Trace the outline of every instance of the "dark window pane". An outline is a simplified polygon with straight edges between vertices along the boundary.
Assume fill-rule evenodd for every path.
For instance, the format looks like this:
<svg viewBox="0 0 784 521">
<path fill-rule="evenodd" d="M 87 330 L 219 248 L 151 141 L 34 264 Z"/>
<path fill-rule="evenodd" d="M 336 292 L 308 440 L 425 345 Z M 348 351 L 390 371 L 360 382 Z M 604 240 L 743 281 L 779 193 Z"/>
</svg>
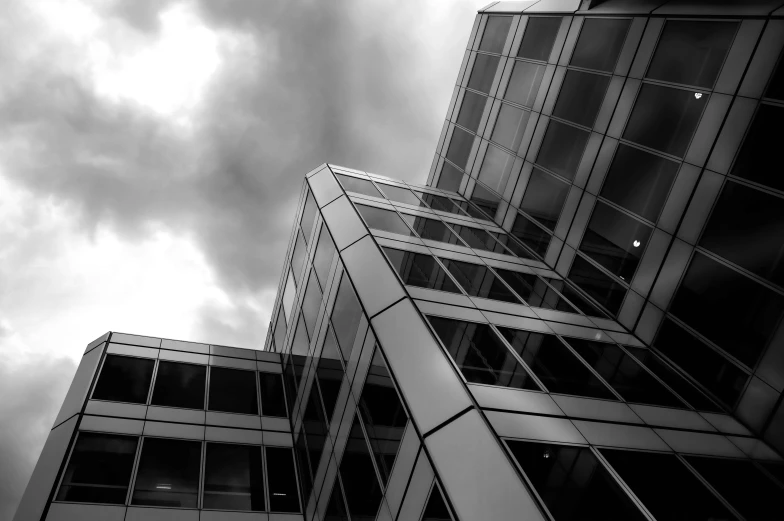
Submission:
<svg viewBox="0 0 784 521">
<path fill-rule="evenodd" d="M 209 409 L 215 411 L 249 414 L 258 414 L 256 390 L 256 374 L 252 371 L 215 367 L 210 367 Z"/>
<path fill-rule="evenodd" d="M 777 67 L 772 76 L 765 93 L 765 97 L 771 98 L 779 100 L 784 100 L 784 59 L 780 59 Z"/>
<path fill-rule="evenodd" d="M 261 447 L 243 445 L 208 443 L 206 450 L 203 508 L 208 509 L 260 511 L 265 510 L 264 484 Z"/>
<path fill-rule="evenodd" d="M 375 519 L 382 498 L 382 494 L 371 456 L 357 415 L 354 420 L 339 469 L 340 476 L 343 484 L 348 508 L 352 519 Z"/>
<path fill-rule="evenodd" d="M 604 318 L 606 316 L 602 312 L 570 286 L 564 280 L 548 279 L 548 283 L 570 301 L 570 303 L 587 316 L 600 317 Z"/>
<path fill-rule="evenodd" d="M 471 248 L 501 253 L 506 253 L 504 249 L 493 237 L 490 233 L 483 229 L 460 225 L 452 225 L 455 231 Z"/>
<path fill-rule="evenodd" d="M 323 290 L 327 280 L 336 249 L 328 231 L 326 225 L 322 225 L 313 262 L 314 268 Z"/>
<path fill-rule="evenodd" d="M 144 438 L 131 505 L 160 506 L 182 508 L 197 508 L 199 483 L 201 452 L 201 442 L 152 438 Z"/>
<path fill-rule="evenodd" d="M 432 256 L 384 247 L 384 250 L 393 265 L 403 281 L 407 285 L 427 288 L 456 293 L 460 293 L 460 291 L 452 280 L 439 265 Z"/>
<path fill-rule="evenodd" d="M 668 20 L 660 37 L 646 77 L 670 82 L 697 86 L 709 89 L 713 86 L 736 33 L 738 23 L 722 22 Z"/>
<path fill-rule="evenodd" d="M 116 504 L 125 504 L 128 489 L 138 441 L 136 437 L 81 432 L 76 442 L 56 498 L 57 501 Z"/>
<path fill-rule="evenodd" d="M 704 344 L 670 319 L 666 317 L 653 345 L 657 349 L 712 393 L 720 400 L 732 409 L 746 383 L 748 376 L 725 358 Z"/>
<path fill-rule="evenodd" d="M 549 229 L 554 230 L 556 224 L 569 191 L 569 185 L 561 181 L 555 177 L 536 168 L 533 168 L 520 208 Z"/>
<path fill-rule="evenodd" d="M 567 341 L 594 369 L 606 381 L 627 401 L 641 403 L 683 408 L 684 404 L 641 366 L 635 358 L 627 354 L 617 345 L 567 337 Z"/>
<path fill-rule="evenodd" d="M 311 268 L 311 273 L 302 303 L 302 313 L 308 332 L 309 337 L 313 336 L 320 308 L 321 308 L 322 294 L 315 274 L 315 270 Z"/>
<path fill-rule="evenodd" d="M 299 473 L 300 485 L 305 501 L 307 501 L 313 488 L 313 473 L 310 468 L 308 452 L 308 447 L 306 441 L 306 434 L 303 428 L 300 432 L 294 444 L 294 450 Z"/>
<path fill-rule="evenodd" d="M 362 313 L 361 308 L 347 275 L 344 274 L 340 284 L 331 317 L 332 326 L 344 359 L 348 360 L 351 353 Z"/>
<path fill-rule="evenodd" d="M 749 460 L 723 459 L 698 456 L 685 456 L 686 460 L 748 521 L 771 521 L 779 518 L 784 510 L 784 496 L 780 487 L 761 471 Z"/>
<path fill-rule="evenodd" d="M 450 198 L 432 194 L 426 193 L 422 195 L 423 200 L 434 210 L 460 215 L 464 215 L 464 214 L 454 201 Z"/>
<path fill-rule="evenodd" d="M 715 207 L 700 241 L 700 245 L 756 274 L 784 287 L 784 199 L 766 193 L 734 182 L 727 182 Z"/>
<path fill-rule="evenodd" d="M 501 200 L 499 196 L 480 185 L 476 183 L 470 199 L 485 215 L 481 217 L 488 220 L 493 220 L 495 216 Z"/>
<path fill-rule="evenodd" d="M 534 373 L 551 393 L 565 394 L 612 400 L 618 400 L 615 396 L 556 336 L 507 328 L 498 328 L 501 333 Z"/>
<path fill-rule="evenodd" d="M 771 105 L 760 105 L 733 167 L 731 174 L 784 192 L 784 176 L 780 175 L 780 170 L 773 165 L 779 164 L 779 148 L 782 142 L 781 122 L 784 118 L 784 108 Z M 784 69 L 781 65 L 779 69 Z"/>
<path fill-rule="evenodd" d="M 533 250 L 539 257 L 544 257 L 549 246 L 551 235 L 550 235 L 523 215 L 518 214 L 511 230 L 511 234 Z"/>
<path fill-rule="evenodd" d="M 452 521 L 452 518 L 441 493 L 438 486 L 434 484 L 432 489 L 426 506 L 422 516 L 421 521 Z"/>
<path fill-rule="evenodd" d="M 573 70 L 568 70 L 562 84 L 554 110 L 553 115 L 584 126 L 592 127 L 602 103 L 610 78 L 606 76 Z"/>
<path fill-rule="evenodd" d="M 784 297 L 741 274 L 700 253 L 696 252 L 671 305 L 671 313 L 750 367 L 754 366 L 770 339 L 779 329 L 779 323 L 784 311 Z"/>
<path fill-rule="evenodd" d="M 315 381 L 310 389 L 310 393 L 307 400 L 302 418 L 302 428 L 307 444 L 307 451 L 306 456 L 310 463 L 310 468 L 314 476 L 319 466 L 325 442 L 328 429 L 325 417 L 319 395 L 318 385 Z M 303 496 L 306 502 L 310 493 L 310 489 L 303 489 Z"/>
<path fill-rule="evenodd" d="M 481 265 L 446 259 L 441 259 L 444 264 L 451 274 L 463 287 L 469 295 L 477 297 L 485 298 L 507 302 L 518 303 L 520 302 L 508 288 L 486 267 Z"/>
<path fill-rule="evenodd" d="M 152 377 L 155 361 L 150 359 L 137 358 L 108 354 L 106 358 L 93 394 L 93 399 L 144 404 L 146 401 Z"/>
<path fill-rule="evenodd" d="M 416 206 L 424 206 L 417 196 L 410 190 L 406 188 L 383 184 L 379 184 L 380 187 L 389 200 Z"/>
<path fill-rule="evenodd" d="M 444 162 L 442 168 L 436 188 L 447 191 L 458 192 L 462 180 L 463 174 L 448 162 Z"/>
<path fill-rule="evenodd" d="M 270 512 L 300 512 L 299 498 L 295 473 L 293 454 L 290 448 L 272 447 L 264 447 L 267 463 L 267 481 L 269 489 L 270 505 Z"/>
<path fill-rule="evenodd" d="M 504 270 L 496 269 L 497 273 L 531 306 L 568 312 L 573 313 L 577 313 L 576 309 L 542 279 L 533 274 Z M 548 279 L 557 283 L 561 280 Z"/>
<path fill-rule="evenodd" d="M 310 343 L 307 331 L 307 327 L 305 324 L 302 314 L 298 313 L 298 320 L 293 340 L 291 346 L 291 353 L 299 355 L 304 355 L 308 353 L 309 349 L 309 343 Z"/>
<path fill-rule="evenodd" d="M 630 19 L 611 19 L 587 18 L 584 22 L 570 62 L 573 66 L 610 72 L 614 69 L 616 63 L 625 39 Z"/>
<path fill-rule="evenodd" d="M 442 221 L 421 217 L 416 217 L 413 225 L 414 229 L 421 238 L 425 239 L 463 246 L 459 239 L 455 235 Z"/>
<path fill-rule="evenodd" d="M 527 107 L 532 107 L 537 96 L 539 89 L 545 70 L 545 66 L 521 61 L 516 61 L 504 95 L 504 99 L 521 105 Z"/>
<path fill-rule="evenodd" d="M 346 506 L 344 500 L 339 477 L 336 476 L 330 499 L 325 512 L 324 521 L 349 521 Z"/>
<path fill-rule="evenodd" d="M 262 415 L 266 416 L 283 417 L 287 417 L 285 397 L 282 376 L 279 374 L 259 372 L 262 408 Z"/>
<path fill-rule="evenodd" d="M 487 52 L 500 54 L 503 50 L 512 21 L 512 16 L 489 16 L 487 21 L 481 41 L 478 50 Z"/>
<path fill-rule="evenodd" d="M 358 403 L 358 408 L 361 413 L 367 433 L 368 438 L 381 478 L 382 483 L 386 488 L 407 422 L 407 416 L 388 371 L 379 347 L 377 346 L 373 357 L 365 384 Z"/>
<path fill-rule="evenodd" d="M 613 315 L 617 315 L 626 293 L 626 288 L 615 282 L 609 277 L 583 258 L 577 255 L 574 260 L 568 276 L 569 279 L 608 310 Z"/>
<path fill-rule="evenodd" d="M 291 270 L 287 270 L 287 278 L 282 300 L 282 307 L 284 310 L 287 321 L 291 320 L 293 312 L 292 308 L 297 290 L 294 277 Z"/>
<path fill-rule="evenodd" d="M 411 231 L 400 216 L 394 211 L 359 204 L 355 204 L 357 208 L 369 227 L 373 229 L 381 230 L 404 235 L 411 235 Z"/>
<path fill-rule="evenodd" d="M 480 324 L 438 317 L 429 316 L 428 319 L 436 333 L 468 382 L 524 389 L 540 390 L 538 386 L 508 349 L 487 324 Z"/>
<path fill-rule="evenodd" d="M 473 204 L 469 203 L 468 201 L 462 200 L 460 201 L 454 200 L 455 204 L 459 206 L 463 211 L 471 217 L 476 219 L 489 220 L 489 217 L 482 211 Z"/>
<path fill-rule="evenodd" d="M 553 45 L 562 21 L 562 17 L 529 17 L 518 53 L 518 57 L 542 61 L 547 61 L 551 53 Z"/>
<path fill-rule="evenodd" d="M 652 228 L 634 219 L 602 202 L 597 202 L 579 249 L 598 262 L 612 273 L 627 281 L 631 281 L 636 271 L 638 265 L 652 232 Z"/>
<path fill-rule="evenodd" d="M 341 386 L 344 375 L 343 367 L 339 359 L 337 343 L 331 326 L 327 332 L 324 342 L 324 347 L 317 368 L 316 376 L 326 416 L 326 423 L 331 422 L 332 416 Z"/>
<path fill-rule="evenodd" d="M 516 151 L 521 143 L 522 137 L 528 122 L 531 112 L 520 109 L 509 104 L 502 104 L 498 114 L 492 134 L 491 140 L 509 149 Z"/>
<path fill-rule="evenodd" d="M 316 215 L 318 211 L 317 205 L 311 191 L 309 189 L 301 221 L 301 228 L 306 241 L 310 238 L 315 220 Z"/>
<path fill-rule="evenodd" d="M 570 521 L 599 520 L 614 521 L 641 520 L 645 519 L 625 493 L 588 447 L 565 446 L 507 440 L 507 445 L 556 521 Z"/>
<path fill-rule="evenodd" d="M 677 521 L 709 521 L 732 520 L 736 518 L 698 479 L 674 454 L 601 449 L 602 454 L 645 506 L 657 519 Z"/>
<path fill-rule="evenodd" d="M 296 284 L 299 285 L 301 281 L 299 279 L 304 264 L 307 247 L 306 243 L 301 232 L 298 232 L 294 250 L 292 255 L 291 266 L 293 276 Z"/>
<path fill-rule="evenodd" d="M 588 132 L 562 123 L 554 120 L 550 120 L 536 160 L 536 163 L 569 180 L 573 180 L 580 162 L 586 144 L 589 136 Z"/>
<path fill-rule="evenodd" d="M 299 381 L 304 370 L 304 365 L 309 357 L 293 354 L 289 356 L 283 368 L 283 375 L 286 392 L 288 398 L 287 400 L 288 416 L 291 417 L 298 393 L 298 389 Z"/>
<path fill-rule="evenodd" d="M 707 103 L 709 95 L 690 91 L 643 83 L 623 135 L 624 139 L 679 157 L 683 157 L 698 123 L 704 107 Z"/>
<path fill-rule="evenodd" d="M 160 361 L 154 387 L 151 404 L 155 405 L 196 409 L 204 409 L 206 373 L 206 366 Z"/>
<path fill-rule="evenodd" d="M 497 147 L 490 145 L 487 149 L 480 171 L 478 175 L 478 180 L 485 184 L 489 188 L 500 194 L 503 194 L 510 176 L 515 157 Z"/>
<path fill-rule="evenodd" d="M 458 127 L 453 127 L 453 132 L 449 146 L 446 154 L 446 158 L 460 168 L 465 168 L 474 140 L 474 135 L 467 132 Z"/>
<path fill-rule="evenodd" d="M 494 237 L 509 251 L 520 258 L 528 259 L 532 259 L 535 257 L 524 246 L 507 234 L 493 233 Z"/>
<path fill-rule="evenodd" d="M 468 88 L 479 91 L 484 93 L 488 93 L 492 85 L 493 80 L 497 70 L 500 57 L 483 54 L 475 54 L 475 60 L 468 84 Z"/>
<path fill-rule="evenodd" d="M 677 163 L 624 144 L 620 144 L 611 165 L 601 192 L 601 196 L 652 222 L 656 222 L 667 197 L 678 170 Z"/>
<path fill-rule="evenodd" d="M 485 106 L 487 101 L 487 97 L 471 91 L 465 91 L 460 110 L 455 123 L 466 128 L 473 132 L 477 132 Z"/>
<path fill-rule="evenodd" d="M 286 319 L 284 313 L 284 307 L 282 304 L 279 308 L 278 316 L 276 322 L 274 332 L 274 342 L 277 352 L 281 353 L 284 347 L 287 330 Z"/>
<path fill-rule="evenodd" d="M 347 192 L 348 191 L 379 198 L 384 198 L 370 180 L 367 180 L 340 174 L 336 174 L 336 176 Z"/>
</svg>

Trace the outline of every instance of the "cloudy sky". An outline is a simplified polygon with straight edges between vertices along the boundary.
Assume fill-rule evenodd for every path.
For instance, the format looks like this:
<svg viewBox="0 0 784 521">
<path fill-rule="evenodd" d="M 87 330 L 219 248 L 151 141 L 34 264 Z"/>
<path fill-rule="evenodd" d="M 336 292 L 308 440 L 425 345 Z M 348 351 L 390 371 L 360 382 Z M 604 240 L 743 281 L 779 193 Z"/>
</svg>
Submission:
<svg viewBox="0 0 784 521">
<path fill-rule="evenodd" d="M 303 175 L 319 163 L 331 162 L 415 182 L 425 181 L 475 12 L 489 0 L 306 0 L 289 2 L 268 0 L 2 0 L 0 8 L 0 384 L 0 520 L 11 519 L 86 343 L 109 330 L 245 347 L 262 347 Z"/>
</svg>

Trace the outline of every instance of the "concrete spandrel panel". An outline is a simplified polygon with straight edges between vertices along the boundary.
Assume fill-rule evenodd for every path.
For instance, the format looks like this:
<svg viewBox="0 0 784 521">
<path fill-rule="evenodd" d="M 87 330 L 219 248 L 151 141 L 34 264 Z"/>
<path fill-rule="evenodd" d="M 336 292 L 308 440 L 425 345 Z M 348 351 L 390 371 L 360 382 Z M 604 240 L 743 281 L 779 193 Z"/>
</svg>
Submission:
<svg viewBox="0 0 784 521">
<path fill-rule="evenodd" d="M 342 190 L 332 173 L 327 167 L 307 179 L 307 181 L 319 207 L 322 208 L 343 194 Z"/>
<path fill-rule="evenodd" d="M 19 521 L 40 520 L 48 500 L 49 493 L 54 485 L 60 466 L 66 455 L 69 443 L 77 422 L 77 418 L 73 417 L 51 431 L 46 441 L 12 521 Z"/>
<path fill-rule="evenodd" d="M 322 214 L 332 236 L 334 242 L 338 250 L 342 250 L 356 241 L 368 233 L 367 229 L 351 203 L 347 197 L 342 196 L 330 204 L 322 210 Z"/>
<path fill-rule="evenodd" d="M 79 431 L 88 431 L 103 432 L 134 435 L 141 435 L 143 431 L 144 421 L 140 420 L 117 418 L 113 418 L 98 416 L 84 415 L 79 427 Z"/>
<path fill-rule="evenodd" d="M 161 346 L 161 339 L 159 338 L 119 333 L 112 333 L 110 340 L 113 342 L 118 343 L 135 345 L 147 347 L 157 348 Z"/>
<path fill-rule="evenodd" d="M 161 349 L 165 349 L 203 354 L 209 354 L 209 344 L 204 344 L 184 341 L 163 339 L 161 345 Z"/>
<path fill-rule="evenodd" d="M 89 392 L 96 370 L 101 359 L 102 351 L 99 349 L 94 349 L 83 356 L 77 369 L 65 398 L 53 425 L 58 425 L 75 414 L 81 411 Z"/>
<path fill-rule="evenodd" d="M 204 424 L 206 412 L 203 410 L 188 409 L 154 406 L 148 406 L 146 420 L 164 421 L 197 424 Z"/>
<path fill-rule="evenodd" d="M 52 503 L 46 517 L 46 521 L 83 521 L 87 520 L 124 521 L 126 510 L 126 506 L 64 503 Z"/>
<path fill-rule="evenodd" d="M 544 414 L 556 416 L 562 416 L 563 412 L 549 395 L 545 393 L 483 385 L 468 384 L 469 390 L 480 407 L 538 414 Z"/>
<path fill-rule="evenodd" d="M 391 370 L 410 409 L 414 420 L 421 432 L 426 432 L 472 405 L 467 393 L 454 369 L 410 300 L 403 300 L 372 319 L 371 323 L 375 329 L 378 341 L 385 354 Z"/>
<path fill-rule="evenodd" d="M 656 434 L 653 429 L 646 427 L 640 427 L 599 422 L 575 420 L 573 423 L 589 443 L 595 445 L 617 447 L 646 449 L 668 451 L 668 446 Z"/>
<path fill-rule="evenodd" d="M 627 404 L 620 402 L 578 397 L 574 396 L 552 395 L 553 398 L 566 415 L 570 417 L 622 422 L 631 423 L 643 423 L 641 419 L 637 416 Z"/>
<path fill-rule="evenodd" d="M 537 440 L 555 442 L 577 443 L 586 444 L 586 440 L 569 420 L 562 418 L 554 418 L 496 411 L 486 411 L 486 415 L 497 434 L 502 437 Z"/>
<path fill-rule="evenodd" d="M 457 512 L 458 518 L 468 520 L 491 519 L 495 521 L 541 520 L 545 519 L 531 495 L 523 484 L 496 438 L 483 421 L 476 410 L 472 410 L 427 437 L 425 443 L 433 459 L 435 468 Z"/>
<path fill-rule="evenodd" d="M 630 404 L 630 406 L 648 425 L 660 427 L 669 427 L 714 432 L 717 430 L 695 411 L 688 410 L 637 404 Z"/>
<path fill-rule="evenodd" d="M 681 453 L 712 455 L 742 458 L 744 455 L 740 450 L 725 437 L 721 435 L 661 429 L 654 429 L 657 434 L 675 451 Z"/>
<path fill-rule="evenodd" d="M 148 410 L 146 405 L 126 403 L 111 402 L 96 400 L 89 400 L 85 408 L 85 413 L 88 414 L 129 418 L 136 419 L 144 419 Z"/>
<path fill-rule="evenodd" d="M 135 507 L 128 507 L 125 519 L 125 521 L 199 521 L 199 510 L 151 508 Z"/>
<path fill-rule="evenodd" d="M 399 281 L 376 244 L 370 236 L 366 236 L 343 251 L 342 256 L 346 270 L 350 277 L 367 314 L 371 317 L 401 298 L 406 296 Z"/>
</svg>

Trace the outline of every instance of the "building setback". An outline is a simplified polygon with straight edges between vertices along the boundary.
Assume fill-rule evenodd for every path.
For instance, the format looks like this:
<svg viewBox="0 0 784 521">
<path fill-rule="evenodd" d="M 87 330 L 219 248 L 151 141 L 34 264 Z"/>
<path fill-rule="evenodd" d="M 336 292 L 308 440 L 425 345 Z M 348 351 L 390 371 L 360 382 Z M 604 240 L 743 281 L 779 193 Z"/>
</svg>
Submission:
<svg viewBox="0 0 784 521">
<path fill-rule="evenodd" d="M 14 520 L 119 520 L 411 521 L 536 520 L 778 520 L 784 511 L 784 325 L 784 182 L 779 159 L 784 117 L 784 1 L 729 2 L 544 0 L 491 3 L 475 20 L 426 187 L 326 163 L 307 174 L 263 352 L 108 332 L 88 346 Z"/>
</svg>

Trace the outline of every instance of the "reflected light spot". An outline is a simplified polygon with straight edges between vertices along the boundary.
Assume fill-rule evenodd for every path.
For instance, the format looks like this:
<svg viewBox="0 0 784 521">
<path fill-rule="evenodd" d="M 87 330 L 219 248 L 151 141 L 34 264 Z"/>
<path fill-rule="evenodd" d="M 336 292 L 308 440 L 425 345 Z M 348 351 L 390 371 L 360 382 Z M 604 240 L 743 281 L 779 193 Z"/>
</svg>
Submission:
<svg viewBox="0 0 784 521">
<path fill-rule="evenodd" d="M 633 241 L 633 246 L 635 247 L 639 247 L 641 243 L 640 241 L 636 240 Z"/>
<path fill-rule="evenodd" d="M 694 95 L 696 99 L 700 99 L 702 97 L 702 93 L 695 93 Z"/>
</svg>

